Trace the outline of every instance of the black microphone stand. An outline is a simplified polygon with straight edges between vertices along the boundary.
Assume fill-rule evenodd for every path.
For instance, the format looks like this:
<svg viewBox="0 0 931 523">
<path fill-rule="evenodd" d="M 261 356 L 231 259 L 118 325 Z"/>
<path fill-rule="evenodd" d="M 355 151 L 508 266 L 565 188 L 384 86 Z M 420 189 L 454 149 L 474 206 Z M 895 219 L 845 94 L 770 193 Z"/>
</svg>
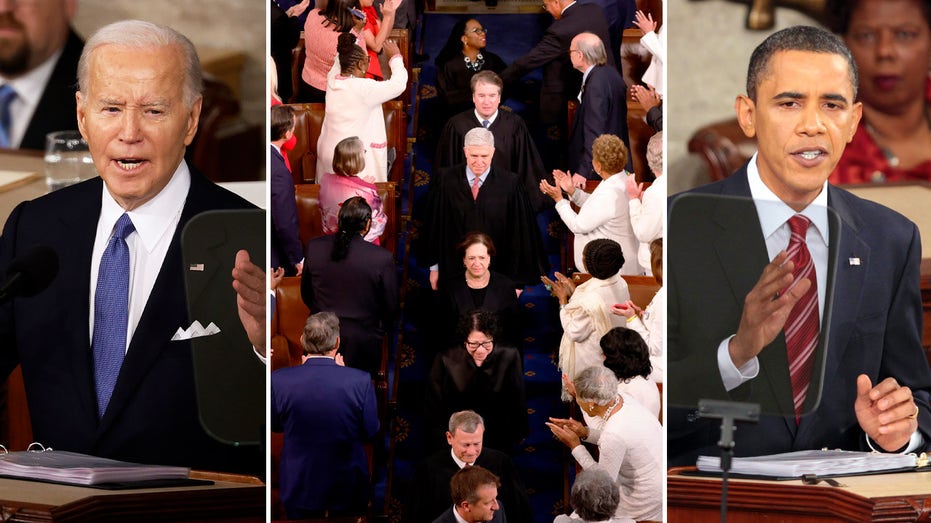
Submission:
<svg viewBox="0 0 931 523">
<path fill-rule="evenodd" d="M 729 471 L 731 467 L 735 447 L 734 432 L 736 428 L 735 421 L 740 421 L 756 423 L 760 416 L 760 404 L 702 399 L 698 403 L 698 416 L 704 418 L 721 419 L 721 435 L 717 444 L 721 450 L 720 465 L 722 472 L 721 515 L 720 523 L 726 523 Z"/>
</svg>

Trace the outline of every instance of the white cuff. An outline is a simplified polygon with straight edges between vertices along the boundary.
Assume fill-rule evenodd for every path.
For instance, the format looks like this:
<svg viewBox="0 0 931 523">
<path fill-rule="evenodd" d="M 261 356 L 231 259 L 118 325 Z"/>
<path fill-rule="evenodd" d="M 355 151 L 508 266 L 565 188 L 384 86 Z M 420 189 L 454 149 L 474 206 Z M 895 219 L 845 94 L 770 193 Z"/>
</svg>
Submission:
<svg viewBox="0 0 931 523">
<path fill-rule="evenodd" d="M 721 342 L 718 347 L 717 356 L 718 367 L 725 390 L 730 391 L 750 380 L 757 377 L 759 370 L 759 364 L 758 359 L 754 357 L 739 368 L 735 366 L 730 356 L 728 348 L 730 340 L 735 336 L 732 335 Z"/>
<path fill-rule="evenodd" d="M 911 434 L 911 436 L 908 444 L 905 449 L 898 454 L 905 454 L 913 452 L 924 446 L 924 439 L 919 429 Z M 878 449 L 874 447 L 869 436 L 864 433 L 866 442 L 870 449 L 875 452 L 886 453 L 891 453 L 880 448 Z"/>
</svg>

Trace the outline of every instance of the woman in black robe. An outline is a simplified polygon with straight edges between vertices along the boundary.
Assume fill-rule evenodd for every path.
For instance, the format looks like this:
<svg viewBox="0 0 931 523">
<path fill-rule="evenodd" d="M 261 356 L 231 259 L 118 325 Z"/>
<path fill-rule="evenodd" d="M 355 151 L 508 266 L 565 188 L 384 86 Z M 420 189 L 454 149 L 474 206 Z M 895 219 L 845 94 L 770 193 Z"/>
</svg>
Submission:
<svg viewBox="0 0 931 523">
<path fill-rule="evenodd" d="M 448 41 L 436 58 L 436 84 L 438 97 L 445 107 L 442 112 L 443 117 L 439 122 L 445 122 L 447 118 L 462 111 L 473 107 L 470 83 L 472 75 L 485 69 L 499 73 L 506 68 L 505 62 L 497 55 L 486 50 L 486 31 L 478 20 L 470 17 L 459 21 L 453 26 Z"/>
<path fill-rule="evenodd" d="M 459 331 L 463 342 L 436 356 L 427 384 L 426 411 L 428 426 L 428 440 L 434 448 L 442 446 L 450 414 L 463 410 L 475 410 L 485 420 L 484 446 L 508 453 L 513 452 L 528 433 L 528 420 L 521 357 L 516 348 L 495 342 L 498 331 L 498 321 L 494 313 L 479 309 L 471 311 L 461 319 Z"/>
</svg>

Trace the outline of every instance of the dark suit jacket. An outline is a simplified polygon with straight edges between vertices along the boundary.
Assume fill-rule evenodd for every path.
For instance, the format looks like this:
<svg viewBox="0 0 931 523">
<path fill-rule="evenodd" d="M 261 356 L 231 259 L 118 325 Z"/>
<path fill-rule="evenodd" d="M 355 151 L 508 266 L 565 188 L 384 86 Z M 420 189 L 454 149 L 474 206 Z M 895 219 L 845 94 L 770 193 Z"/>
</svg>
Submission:
<svg viewBox="0 0 931 523">
<path fill-rule="evenodd" d="M 376 373 L 380 364 L 382 340 L 391 327 L 399 306 L 396 266 L 390 252 L 383 248 L 367 242 L 360 236 L 354 237 L 350 244 L 347 258 L 335 262 L 331 258 L 337 235 L 328 235 L 310 240 L 306 247 L 304 268 L 301 285 L 302 299 L 312 313 L 327 311 L 335 313 L 340 319 L 341 352 L 348 366 Z"/>
<path fill-rule="evenodd" d="M 922 307 L 919 291 L 920 240 L 916 226 L 898 213 L 829 185 L 828 205 L 836 214 L 830 226 L 829 276 L 821 340 L 811 386 L 823 373 L 823 390 L 820 405 L 797 425 L 794 416 L 764 415 L 758 424 L 741 424 L 736 433 L 736 455 L 755 455 L 825 447 L 857 450 L 867 448 L 853 409 L 858 374 L 866 373 L 874 384 L 890 376 L 911 388 L 920 409 L 919 424 L 926 442 L 930 442 L 931 413 L 927 404 L 931 377 L 921 344 Z M 722 197 L 691 204 L 684 199 L 671 202 L 668 268 L 664 276 L 670 291 L 668 307 L 668 344 L 670 405 L 694 405 L 699 397 L 761 402 L 765 411 L 793 412 L 784 335 L 780 335 L 760 353 L 760 375 L 728 393 L 723 388 L 715 356 L 719 343 L 737 330 L 744 299 L 769 260 L 744 168 L 722 181 L 694 191 Z M 693 408 L 671 410 L 668 432 L 670 464 L 693 463 L 697 454 L 717 455 L 718 420 L 696 419 Z M 808 408 L 817 395 L 809 392 Z"/>
<path fill-rule="evenodd" d="M 192 172 L 191 184 L 180 222 L 128 349 L 106 413 L 98 422 L 89 327 L 89 278 L 93 246 L 101 204 L 102 180 L 98 177 L 18 205 L 7 221 L 0 239 L 0 266 L 4 267 L 27 247 L 40 244 L 52 246 L 58 253 L 61 268 L 48 289 L 31 298 L 17 298 L 0 309 L 0 375 L 5 376 L 20 362 L 22 366 L 35 438 L 46 446 L 130 461 L 191 466 L 210 469 L 260 471 L 263 460 L 255 447 L 247 457 L 210 439 L 198 421 L 190 341 L 170 341 L 178 328 L 189 326 L 180 243 L 181 228 L 194 216 L 206 210 L 252 208 L 251 204 Z M 206 324 L 214 320 L 223 332 L 217 336 L 246 336 L 237 317 L 195 318 Z"/>
<path fill-rule="evenodd" d="M 595 4 L 583 4 L 577 3 L 567 8 L 560 19 L 554 21 L 545 32 L 541 40 L 531 51 L 511 64 L 501 75 L 506 84 L 511 84 L 529 72 L 543 66 L 540 102 L 541 121 L 545 123 L 553 123 L 558 116 L 565 114 L 567 101 L 578 93 L 581 82 L 581 74 L 573 68 L 568 53 L 571 40 L 580 33 L 587 31 L 598 35 L 607 48 L 611 45 L 610 33 L 604 12 L 601 7 Z M 617 69 L 614 52 L 607 52 L 608 65 Z M 556 123 L 564 125 L 564 120 Z"/>
<path fill-rule="evenodd" d="M 310 358 L 301 366 L 279 369 L 272 374 L 271 389 L 271 426 L 273 431 L 285 433 L 280 468 L 280 479 L 282 499 L 289 517 L 299 519 L 304 511 L 333 510 L 348 513 L 364 514 L 372 494 L 367 457 L 363 446 L 379 429 L 376 399 L 370 376 L 363 371 L 338 365 L 331 358 Z"/>
<path fill-rule="evenodd" d="M 299 229 L 293 178 L 280 152 L 270 145 L 271 177 L 270 205 L 272 226 L 271 245 L 271 268 L 284 267 L 287 275 L 296 275 L 295 266 L 303 259 L 303 248 L 299 236 Z"/>
<path fill-rule="evenodd" d="M 405 512 L 407 522 L 414 523 L 432 521 L 439 515 L 451 508 L 450 479 L 460 469 L 451 456 L 450 448 L 446 448 L 427 457 L 415 466 L 409 503 Z M 507 516 L 507 521 L 522 523 L 533 521 L 525 488 L 512 461 L 505 453 L 489 448 L 484 447 L 475 464 L 487 469 L 500 478 L 501 486 L 498 490 L 498 498 Z"/>
<path fill-rule="evenodd" d="M 601 179 L 592 169 L 592 144 L 597 137 L 603 134 L 612 134 L 621 138 L 629 152 L 630 148 L 627 120 L 626 85 L 620 73 L 608 66 L 594 66 L 585 82 L 580 106 L 575 114 L 570 135 L 569 156 L 570 169 L 589 179 Z M 628 153 L 626 169 L 632 171 L 632 155 Z"/>
<path fill-rule="evenodd" d="M 77 90 L 77 66 L 83 47 L 83 42 L 75 32 L 70 30 L 63 51 L 54 68 L 20 144 L 21 149 L 45 150 L 47 132 L 77 129 L 75 94 Z"/>
<path fill-rule="evenodd" d="M 454 508 L 450 507 L 449 509 L 433 521 L 433 523 L 458 523 L 458 521 L 453 513 Z M 503 508 L 503 503 L 499 501 L 499 508 L 495 513 L 493 518 L 489 523 L 508 523 Z"/>
</svg>

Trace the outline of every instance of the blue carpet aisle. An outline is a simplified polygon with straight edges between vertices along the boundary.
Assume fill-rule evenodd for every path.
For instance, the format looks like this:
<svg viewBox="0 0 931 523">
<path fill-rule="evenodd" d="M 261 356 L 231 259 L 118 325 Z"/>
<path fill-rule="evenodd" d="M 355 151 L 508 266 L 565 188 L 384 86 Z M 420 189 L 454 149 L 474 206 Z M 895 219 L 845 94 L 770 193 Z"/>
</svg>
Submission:
<svg viewBox="0 0 931 523">
<path fill-rule="evenodd" d="M 525 329 L 523 352 L 528 407 L 530 415 L 530 434 L 512 456 L 528 489 L 536 523 L 550 523 L 555 515 L 563 512 L 563 472 L 569 457 L 563 446 L 553 438 L 544 423 L 549 416 L 566 417 L 569 408 L 559 401 L 560 377 L 555 360 L 561 333 L 556 302 L 540 284 L 526 289 L 520 299 Z M 402 340 L 391 370 L 399 372 L 398 409 L 391 428 L 394 445 L 391 496 L 383 502 L 390 521 L 399 521 L 410 483 L 414 463 L 423 456 L 430 446 L 425 440 L 423 405 L 426 379 L 434 356 L 443 347 L 431 347 L 426 338 L 425 329 L 433 319 L 428 294 L 427 271 L 417 266 L 416 258 L 411 255 L 408 267 L 407 292 L 402 322 Z M 413 176 L 413 194 L 408 193 L 408 179 L 402 185 L 402 205 L 405 210 L 412 200 L 415 204 L 425 196 L 432 167 L 435 121 L 436 91 L 434 87 L 435 69 L 432 60 L 422 64 L 417 87 L 421 97 L 417 121 L 416 142 L 413 149 L 414 165 L 406 169 L 407 176 Z M 480 15 L 476 17 L 488 31 L 488 48 L 509 63 L 524 54 L 539 38 L 552 19 L 547 15 Z M 459 15 L 428 13 L 422 51 L 435 58 Z M 565 228 L 555 213 L 551 210 L 538 215 L 538 222 L 552 268 L 560 268 L 559 243 Z M 515 99 L 506 104 L 521 115 L 526 109 L 525 99 L 539 89 L 539 72 L 525 80 Z M 402 253 L 409 238 L 416 237 L 416 220 L 407 237 L 403 237 L 398 252 Z M 377 499 L 378 507 L 384 498 L 384 484 L 379 480 Z"/>
</svg>

